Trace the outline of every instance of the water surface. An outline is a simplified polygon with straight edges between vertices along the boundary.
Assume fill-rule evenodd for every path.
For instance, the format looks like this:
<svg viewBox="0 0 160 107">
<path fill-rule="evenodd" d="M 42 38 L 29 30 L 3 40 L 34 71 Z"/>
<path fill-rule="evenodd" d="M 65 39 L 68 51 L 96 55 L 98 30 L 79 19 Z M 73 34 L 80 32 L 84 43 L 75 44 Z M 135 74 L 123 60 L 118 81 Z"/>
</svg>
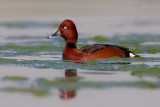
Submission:
<svg viewBox="0 0 160 107">
<path fill-rule="evenodd" d="M 78 48 L 87 44 L 102 43 L 114 44 L 129 47 L 131 51 L 141 56 L 137 58 L 113 58 L 93 60 L 82 60 L 78 61 L 62 60 L 62 53 L 64 46 L 64 40 L 61 38 L 56 38 L 52 40 L 46 40 L 47 36 L 54 32 L 58 27 L 59 21 L 55 21 L 55 20 L 47 22 L 30 20 L 30 21 L 16 21 L 0 22 L 0 29 L 2 37 L 0 39 L 0 77 L 0 97 L 2 100 L 2 105 L 8 107 L 12 105 L 17 106 L 43 106 L 66 106 L 70 107 L 81 106 L 91 106 L 96 107 L 100 105 L 105 107 L 108 106 L 134 106 L 148 107 L 152 106 L 157 107 L 159 106 L 160 83 L 160 37 L 158 33 L 152 32 L 146 34 L 142 33 L 138 33 L 137 29 L 133 29 L 133 33 L 129 31 L 125 33 L 115 32 L 113 30 L 109 32 L 105 31 L 106 27 L 105 25 L 98 29 L 83 28 L 82 24 L 77 24 L 79 27 L 79 39 L 77 44 Z M 120 20 L 117 25 L 111 24 L 112 28 L 119 29 L 118 25 L 122 25 Z M 125 23 L 125 28 L 132 29 L 129 23 Z M 137 27 L 143 26 L 141 24 L 130 24 Z M 153 27 L 155 24 L 149 24 L 145 26 Z"/>
</svg>

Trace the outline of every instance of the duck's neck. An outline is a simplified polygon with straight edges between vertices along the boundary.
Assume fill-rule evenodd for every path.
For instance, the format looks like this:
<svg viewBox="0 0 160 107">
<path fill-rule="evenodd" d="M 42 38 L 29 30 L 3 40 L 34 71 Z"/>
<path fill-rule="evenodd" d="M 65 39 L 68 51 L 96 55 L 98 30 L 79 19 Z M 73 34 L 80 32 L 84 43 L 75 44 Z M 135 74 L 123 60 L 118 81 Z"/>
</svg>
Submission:
<svg viewBox="0 0 160 107">
<path fill-rule="evenodd" d="M 66 43 L 66 47 L 77 48 L 76 45 L 76 43 L 72 43 L 68 42 L 70 43 Z"/>
</svg>

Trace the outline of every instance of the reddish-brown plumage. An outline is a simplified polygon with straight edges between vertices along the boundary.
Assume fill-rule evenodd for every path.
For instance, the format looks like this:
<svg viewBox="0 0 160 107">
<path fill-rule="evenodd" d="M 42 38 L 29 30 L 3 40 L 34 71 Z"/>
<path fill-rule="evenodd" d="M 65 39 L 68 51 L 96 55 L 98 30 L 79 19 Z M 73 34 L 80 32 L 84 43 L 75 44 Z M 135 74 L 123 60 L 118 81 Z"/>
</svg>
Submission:
<svg viewBox="0 0 160 107">
<path fill-rule="evenodd" d="M 63 58 L 68 59 L 100 59 L 114 57 L 131 57 L 138 56 L 133 53 L 128 50 L 130 49 L 121 46 L 106 44 L 98 44 L 88 45 L 79 49 L 76 48 L 77 38 L 78 40 L 78 35 L 76 27 L 72 20 L 64 20 L 60 25 L 60 26 L 57 32 L 56 31 L 53 35 L 48 37 L 49 38 L 53 37 L 51 36 L 56 36 L 61 35 L 65 40 L 65 47 L 63 53 Z"/>
</svg>

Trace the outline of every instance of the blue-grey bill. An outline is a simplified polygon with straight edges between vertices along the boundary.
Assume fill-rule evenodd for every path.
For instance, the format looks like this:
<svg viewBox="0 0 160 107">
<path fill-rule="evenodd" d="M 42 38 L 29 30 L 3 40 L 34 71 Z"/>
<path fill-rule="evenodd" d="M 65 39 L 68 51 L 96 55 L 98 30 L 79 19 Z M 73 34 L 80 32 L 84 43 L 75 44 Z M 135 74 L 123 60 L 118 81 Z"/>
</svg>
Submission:
<svg viewBox="0 0 160 107">
<path fill-rule="evenodd" d="M 55 33 L 47 37 L 47 39 L 52 39 L 53 38 L 61 35 L 60 30 L 57 30 Z"/>
</svg>

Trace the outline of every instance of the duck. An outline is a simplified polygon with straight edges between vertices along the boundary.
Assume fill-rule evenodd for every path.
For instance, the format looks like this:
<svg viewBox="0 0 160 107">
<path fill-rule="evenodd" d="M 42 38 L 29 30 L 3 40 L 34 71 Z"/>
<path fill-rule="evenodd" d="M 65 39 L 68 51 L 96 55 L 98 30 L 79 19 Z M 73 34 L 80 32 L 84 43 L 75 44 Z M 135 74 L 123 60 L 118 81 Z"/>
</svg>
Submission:
<svg viewBox="0 0 160 107">
<path fill-rule="evenodd" d="M 65 39 L 65 45 L 62 56 L 63 59 L 74 59 L 78 60 L 97 59 L 102 59 L 114 57 L 119 57 L 123 58 L 130 57 L 137 57 L 139 56 L 129 50 L 130 49 L 122 46 L 121 46 L 109 44 L 93 44 L 87 45 L 79 49 L 78 49 L 76 45 L 78 37 L 78 34 L 76 26 L 72 20 L 68 19 L 67 19 L 63 21 L 62 22 L 59 27 L 57 31 L 53 34 L 47 37 L 49 39 L 56 37 L 54 36 L 59 36 Z"/>
</svg>

